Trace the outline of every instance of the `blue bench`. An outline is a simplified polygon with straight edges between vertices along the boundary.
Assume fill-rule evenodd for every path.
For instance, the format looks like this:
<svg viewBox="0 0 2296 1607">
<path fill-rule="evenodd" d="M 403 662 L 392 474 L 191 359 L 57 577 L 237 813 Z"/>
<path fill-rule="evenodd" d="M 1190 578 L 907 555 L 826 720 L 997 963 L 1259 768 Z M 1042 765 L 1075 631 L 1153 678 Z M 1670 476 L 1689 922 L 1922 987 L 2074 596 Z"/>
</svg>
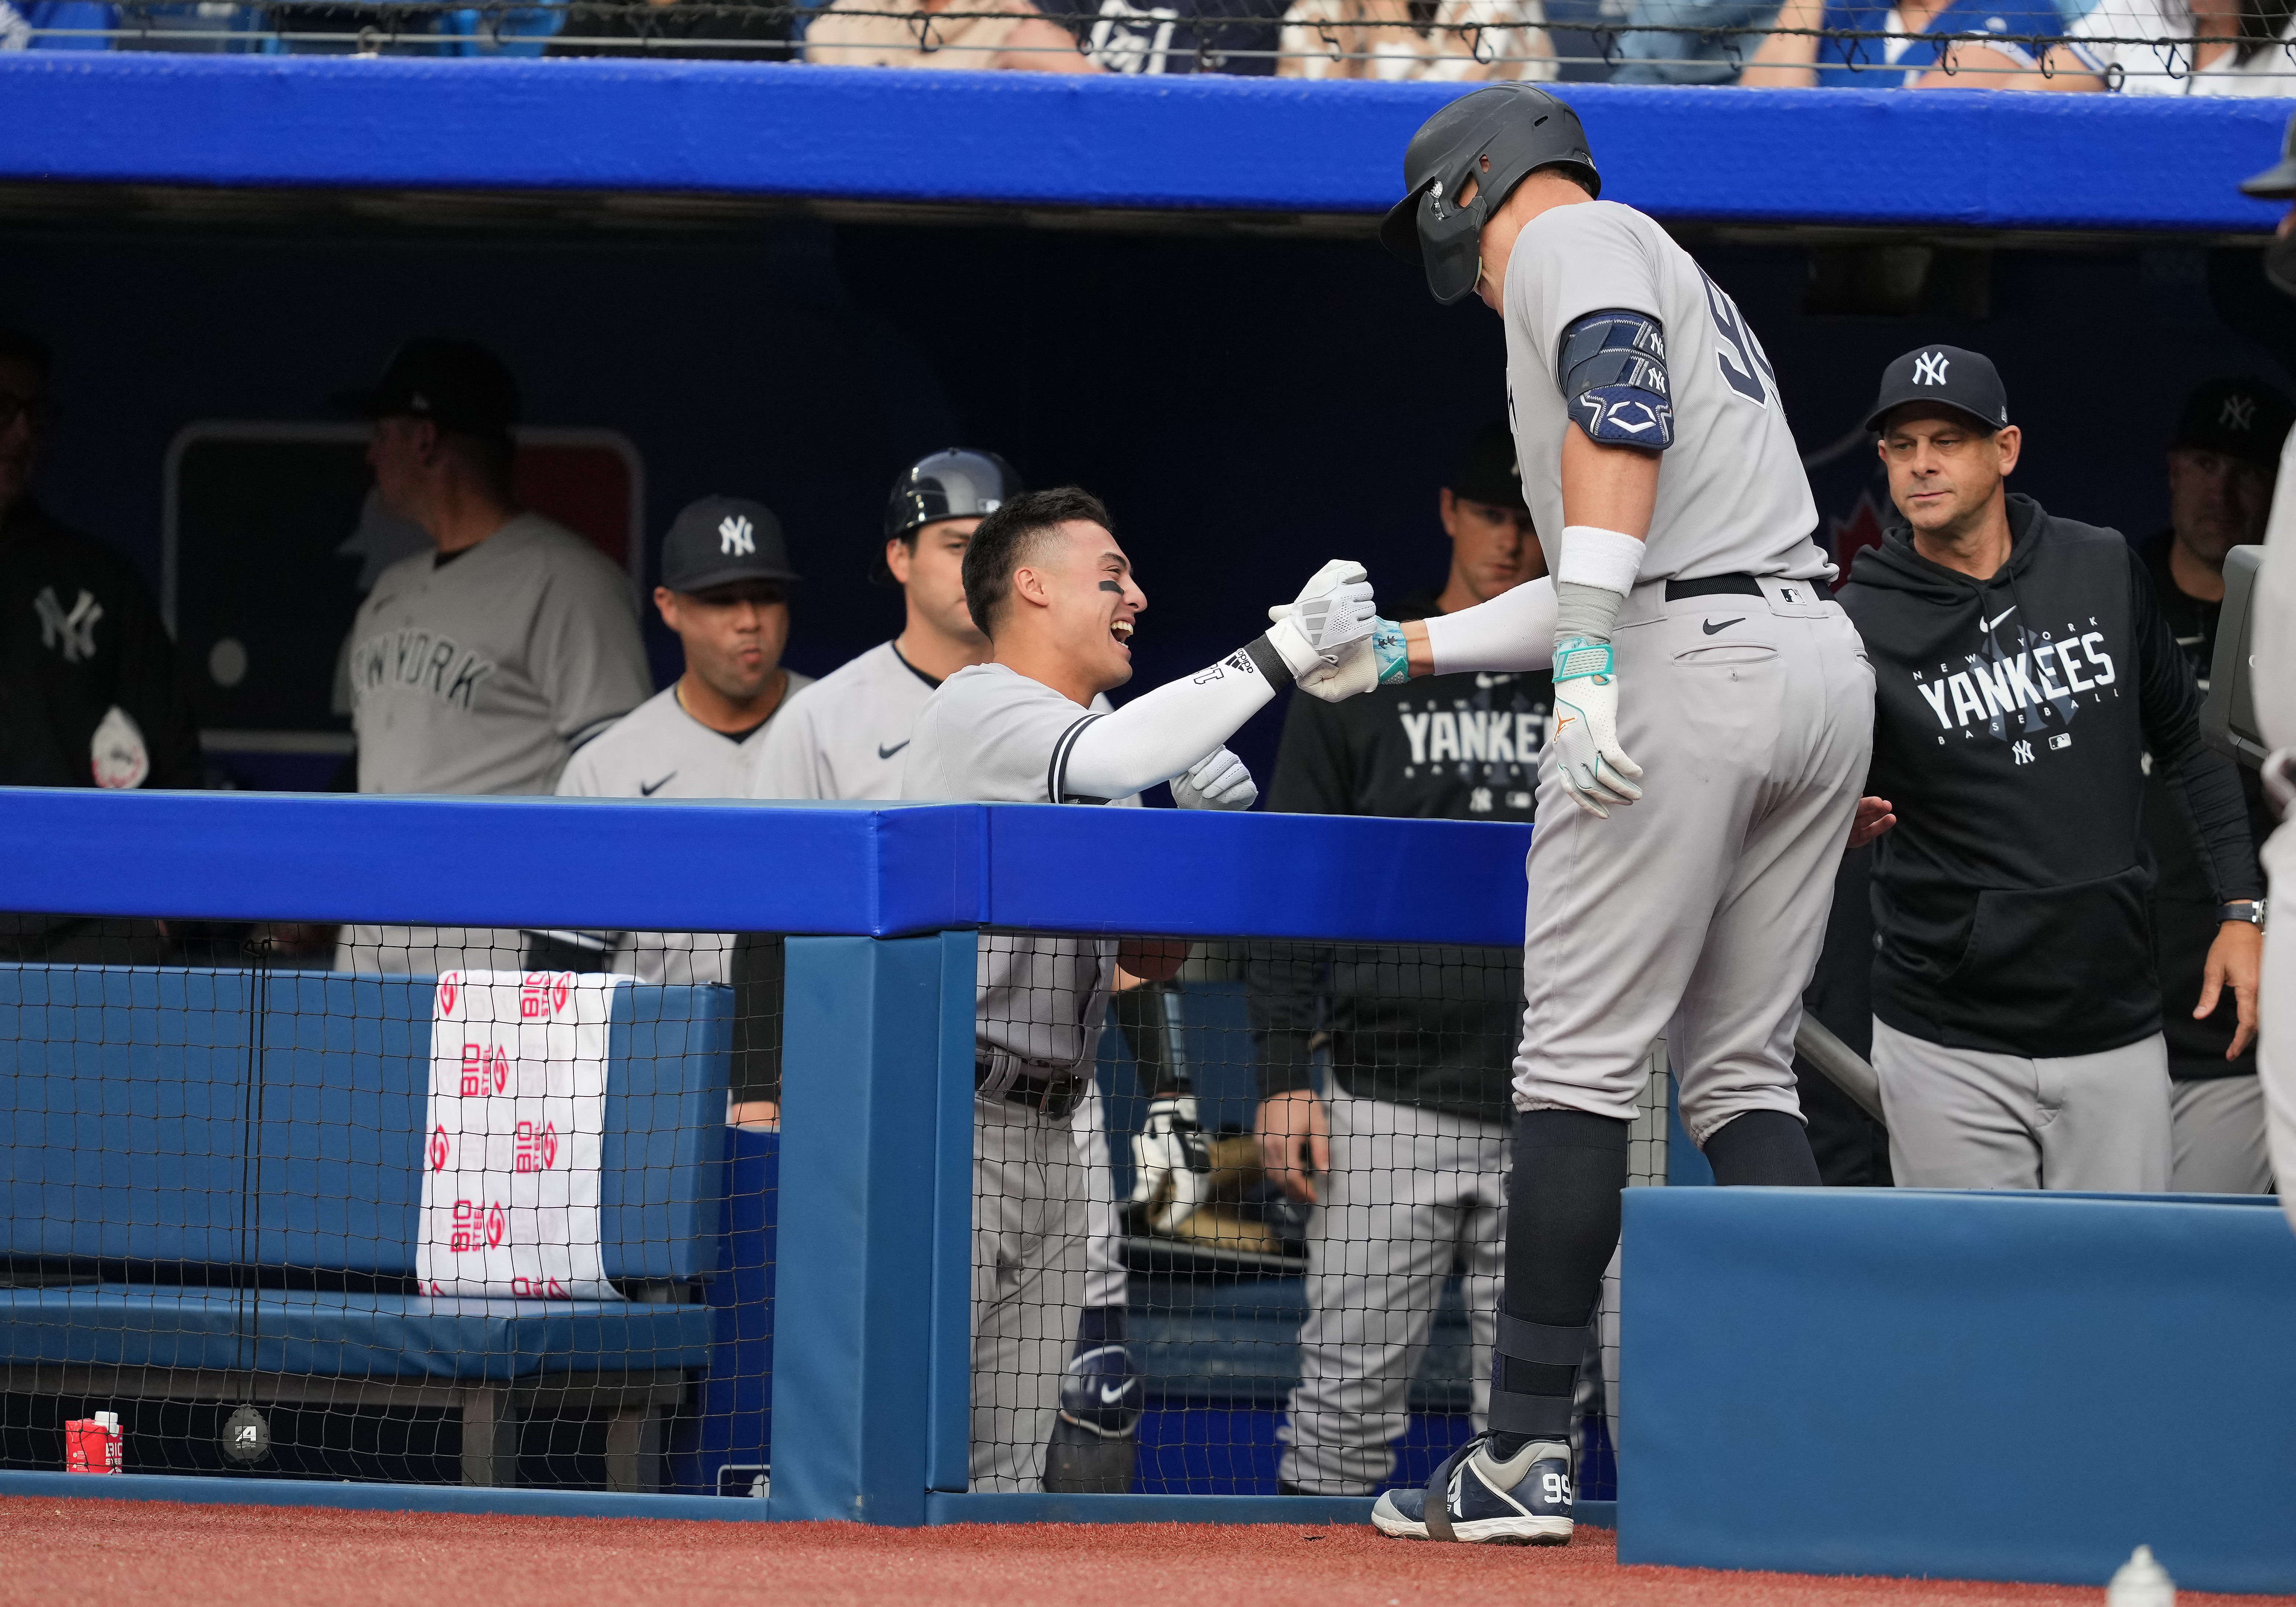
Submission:
<svg viewBox="0 0 2296 1607">
<path fill-rule="evenodd" d="M 700 1293 L 718 1267 L 730 993 L 722 988 L 618 988 L 610 1029 L 600 1220 L 606 1272 L 628 1301 L 557 1301 L 430 1297 L 414 1292 L 432 995 L 430 980 L 308 973 L 29 965 L 0 967 L 0 1159 L 8 1213 L 0 1241 L 14 1286 L 0 1288 L 0 1388 L 23 1393 L 452 1408 L 462 1414 L 465 1483 L 513 1482 L 518 1422 L 528 1414 L 607 1415 L 609 1476 L 617 1488 L 658 1487 L 662 1420 L 709 1362 L 712 1321 Z"/>
</svg>

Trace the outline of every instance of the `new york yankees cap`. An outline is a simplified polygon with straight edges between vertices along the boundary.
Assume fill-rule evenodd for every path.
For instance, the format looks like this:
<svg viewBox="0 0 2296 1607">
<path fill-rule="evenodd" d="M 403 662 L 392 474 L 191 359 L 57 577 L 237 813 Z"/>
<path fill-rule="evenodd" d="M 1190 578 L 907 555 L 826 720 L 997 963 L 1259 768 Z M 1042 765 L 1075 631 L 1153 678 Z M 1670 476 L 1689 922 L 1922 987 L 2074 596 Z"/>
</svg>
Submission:
<svg viewBox="0 0 2296 1607">
<path fill-rule="evenodd" d="M 1522 512 L 1526 505 L 1513 432 L 1504 419 L 1494 419 L 1478 429 L 1462 447 L 1445 485 L 1456 497 Z"/>
<path fill-rule="evenodd" d="M 373 385 L 336 394 L 332 400 L 346 411 L 371 419 L 402 415 L 430 420 L 447 430 L 506 440 L 521 415 L 520 390 L 508 368 L 492 352 L 472 341 L 434 337 L 408 340 L 394 351 Z"/>
<path fill-rule="evenodd" d="M 2197 387 L 2189 398 L 2171 442 L 2172 448 L 2191 448 L 2217 453 L 2267 469 L 2276 468 L 2292 423 L 2296 423 L 2296 407 L 2277 389 L 2251 376 L 2212 379 Z"/>
<path fill-rule="evenodd" d="M 1875 430 L 1892 409 L 1909 403 L 1930 403 L 1948 406 L 1971 416 L 1990 433 L 2010 423 L 2004 386 L 1991 360 L 1980 353 L 1949 346 L 1925 346 L 1906 353 L 1891 362 L 1884 371 L 1876 402 L 1864 422 L 1866 430 Z"/>
<path fill-rule="evenodd" d="M 776 515 L 758 501 L 713 495 L 691 503 L 676 515 L 663 540 L 660 584 L 673 592 L 692 594 L 744 580 L 793 582 L 801 578 L 790 563 L 783 529 Z"/>
</svg>

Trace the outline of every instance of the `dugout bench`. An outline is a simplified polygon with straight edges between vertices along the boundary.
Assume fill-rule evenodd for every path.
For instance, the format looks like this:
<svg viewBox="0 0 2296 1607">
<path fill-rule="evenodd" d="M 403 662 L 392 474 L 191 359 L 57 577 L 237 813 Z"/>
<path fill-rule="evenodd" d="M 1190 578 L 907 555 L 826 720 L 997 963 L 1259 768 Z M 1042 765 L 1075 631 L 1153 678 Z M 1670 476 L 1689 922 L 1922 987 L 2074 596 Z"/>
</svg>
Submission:
<svg viewBox="0 0 2296 1607">
<path fill-rule="evenodd" d="M 462 1418 L 464 1484 L 515 1483 L 518 1423 L 535 1414 L 606 1418 L 609 1483 L 617 1491 L 660 1488 L 664 1421 L 710 1360 L 712 1315 L 701 1294 L 720 1267 L 725 1094 L 732 1003 L 726 988 L 623 987 L 613 990 L 599 1213 L 605 1271 L 628 1301 L 445 1298 L 413 1293 L 430 1053 L 431 980 L 300 972 L 24 965 L 0 967 L 0 1164 L 6 1166 L 8 1287 L 0 1287 L 0 1390 L 28 1394 L 449 1409 Z"/>
</svg>

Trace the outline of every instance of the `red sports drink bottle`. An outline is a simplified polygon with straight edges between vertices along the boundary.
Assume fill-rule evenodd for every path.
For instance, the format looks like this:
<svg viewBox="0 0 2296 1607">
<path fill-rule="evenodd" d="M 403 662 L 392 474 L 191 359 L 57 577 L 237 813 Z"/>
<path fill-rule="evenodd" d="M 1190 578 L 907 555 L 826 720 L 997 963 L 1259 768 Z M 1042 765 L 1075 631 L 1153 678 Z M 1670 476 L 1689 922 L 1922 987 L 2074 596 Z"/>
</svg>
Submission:
<svg viewBox="0 0 2296 1607">
<path fill-rule="evenodd" d="M 113 1475 L 121 1472 L 122 1431 L 117 1412 L 97 1412 L 93 1418 L 70 1421 L 65 1425 L 68 1472 Z"/>
</svg>

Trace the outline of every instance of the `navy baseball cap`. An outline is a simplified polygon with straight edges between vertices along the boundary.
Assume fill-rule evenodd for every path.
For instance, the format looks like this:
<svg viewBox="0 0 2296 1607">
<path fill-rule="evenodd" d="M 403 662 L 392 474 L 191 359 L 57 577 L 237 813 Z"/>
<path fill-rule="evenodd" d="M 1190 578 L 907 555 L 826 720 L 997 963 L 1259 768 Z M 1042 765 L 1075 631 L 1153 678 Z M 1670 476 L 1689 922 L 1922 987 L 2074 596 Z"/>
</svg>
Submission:
<svg viewBox="0 0 2296 1607">
<path fill-rule="evenodd" d="M 406 341 L 394 351 L 374 385 L 336 394 L 336 406 L 369 419 L 403 415 L 430 420 L 444 430 L 506 440 L 521 416 L 521 399 L 516 381 L 500 358 L 473 341 L 425 336 Z"/>
<path fill-rule="evenodd" d="M 1505 420 L 1493 420 L 1480 428 L 1463 447 L 1445 484 L 1454 496 L 1486 504 L 1522 511 L 1527 508 L 1513 434 Z"/>
<path fill-rule="evenodd" d="M 2004 386 L 1991 360 L 1980 353 L 1949 346 L 1927 346 L 1902 355 L 1885 368 L 1876 402 L 1865 421 L 1865 429 L 1877 430 L 1889 412 L 1908 403 L 1928 403 L 1947 406 L 1966 414 L 1990 433 L 2010 423 Z"/>
<path fill-rule="evenodd" d="M 2268 469 L 2276 467 L 2284 444 L 2296 415 L 2288 398 L 2274 388 L 2251 376 L 2210 380 L 2199 387 L 2190 395 L 2170 447 L 2210 451 Z"/>
<path fill-rule="evenodd" d="M 663 540 L 660 584 L 673 592 L 693 594 L 745 580 L 793 582 L 802 578 L 790 564 L 783 529 L 776 515 L 760 502 L 713 495 L 693 502 L 677 514 Z"/>
</svg>

